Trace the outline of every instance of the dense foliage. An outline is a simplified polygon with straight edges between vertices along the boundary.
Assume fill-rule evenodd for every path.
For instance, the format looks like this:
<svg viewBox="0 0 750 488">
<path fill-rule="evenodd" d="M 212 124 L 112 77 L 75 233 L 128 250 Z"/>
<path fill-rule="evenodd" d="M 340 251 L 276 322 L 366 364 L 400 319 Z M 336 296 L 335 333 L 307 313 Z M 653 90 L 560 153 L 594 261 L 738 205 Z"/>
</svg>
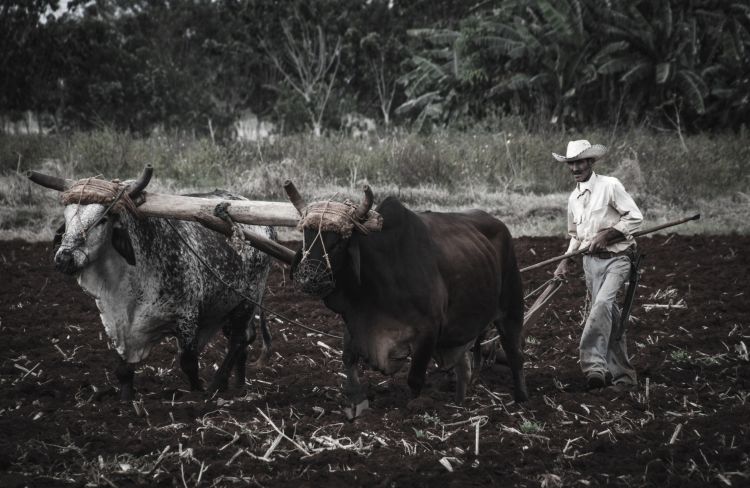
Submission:
<svg viewBox="0 0 750 488">
<path fill-rule="evenodd" d="M 232 123 L 246 110 L 273 121 L 286 132 L 340 128 L 344 114 L 355 112 L 379 119 L 383 125 L 402 124 L 460 127 L 514 115 L 529 129 L 644 123 L 690 130 L 739 129 L 750 117 L 750 7 L 746 2 L 717 0 L 516 0 L 461 2 L 446 0 L 71 0 L 62 11 L 57 0 L 5 0 L 0 7 L 0 115 L 8 121 L 28 110 L 45 117 L 52 130 L 83 129 L 106 126 L 141 133 L 178 130 L 230 137 Z"/>
</svg>

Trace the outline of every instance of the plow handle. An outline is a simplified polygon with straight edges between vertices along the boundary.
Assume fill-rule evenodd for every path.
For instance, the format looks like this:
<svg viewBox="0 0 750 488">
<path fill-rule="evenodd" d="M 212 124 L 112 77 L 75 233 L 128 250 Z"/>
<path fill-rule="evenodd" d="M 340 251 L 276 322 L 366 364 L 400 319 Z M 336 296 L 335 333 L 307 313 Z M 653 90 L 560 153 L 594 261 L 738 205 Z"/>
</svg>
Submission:
<svg viewBox="0 0 750 488">
<path fill-rule="evenodd" d="M 641 231 L 635 232 L 631 235 L 635 238 L 667 228 L 685 223 L 689 221 L 700 219 L 700 214 L 696 214 L 676 221 L 670 222 L 649 228 Z M 535 269 L 579 255 L 584 254 L 588 251 L 588 247 L 587 247 L 563 255 L 557 256 L 535 264 L 521 269 L 520 272 L 524 272 Z M 616 243 L 626 239 L 624 235 L 609 241 L 608 244 Z"/>
</svg>

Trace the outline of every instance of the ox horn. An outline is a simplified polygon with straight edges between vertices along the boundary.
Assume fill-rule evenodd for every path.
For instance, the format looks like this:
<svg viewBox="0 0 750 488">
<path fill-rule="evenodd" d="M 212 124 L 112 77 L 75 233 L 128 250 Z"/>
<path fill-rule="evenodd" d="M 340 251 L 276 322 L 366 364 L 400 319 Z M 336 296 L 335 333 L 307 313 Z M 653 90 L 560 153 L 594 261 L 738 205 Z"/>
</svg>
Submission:
<svg viewBox="0 0 750 488">
<path fill-rule="evenodd" d="M 300 215 L 303 215 L 303 211 L 306 205 L 302 197 L 291 180 L 286 180 L 283 185 L 283 187 L 289 199 L 294 206 L 297 210 Z"/>
<path fill-rule="evenodd" d="M 137 180 L 133 184 L 128 191 L 130 198 L 135 198 L 139 196 L 141 192 L 145 189 L 149 182 L 153 174 L 153 166 L 150 164 L 146 164 L 141 174 Z"/>
<path fill-rule="evenodd" d="M 363 187 L 364 195 L 363 199 L 357 208 L 355 212 L 355 217 L 359 220 L 365 220 L 367 214 L 372 207 L 374 198 L 373 193 L 369 185 L 366 185 Z"/>
<path fill-rule="evenodd" d="M 59 191 L 66 191 L 71 184 L 65 179 L 41 173 L 31 170 L 26 171 L 26 175 L 31 181 L 44 187 Z"/>
</svg>

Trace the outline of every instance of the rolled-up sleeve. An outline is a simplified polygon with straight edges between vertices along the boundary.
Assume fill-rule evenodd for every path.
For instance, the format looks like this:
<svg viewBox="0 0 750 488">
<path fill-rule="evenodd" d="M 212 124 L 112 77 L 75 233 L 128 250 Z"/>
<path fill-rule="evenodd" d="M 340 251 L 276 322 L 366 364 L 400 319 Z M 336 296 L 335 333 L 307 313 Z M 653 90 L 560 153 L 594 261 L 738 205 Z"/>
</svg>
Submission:
<svg viewBox="0 0 750 488">
<path fill-rule="evenodd" d="M 643 219 L 643 215 L 632 198 L 625 190 L 622 184 L 617 180 L 612 189 L 613 193 L 612 197 L 611 206 L 620 214 L 620 220 L 612 227 L 628 238 L 641 227 Z"/>
</svg>

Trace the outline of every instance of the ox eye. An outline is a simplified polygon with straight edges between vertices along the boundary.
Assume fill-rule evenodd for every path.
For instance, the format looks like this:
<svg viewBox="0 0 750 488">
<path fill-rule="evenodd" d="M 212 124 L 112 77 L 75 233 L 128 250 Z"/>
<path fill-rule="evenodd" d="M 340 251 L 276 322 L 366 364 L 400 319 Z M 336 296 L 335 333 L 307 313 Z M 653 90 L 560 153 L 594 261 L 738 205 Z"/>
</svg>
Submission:
<svg viewBox="0 0 750 488">
<path fill-rule="evenodd" d="M 97 224 L 98 225 L 103 225 L 107 223 L 108 219 L 107 217 L 102 217 Z"/>
</svg>

